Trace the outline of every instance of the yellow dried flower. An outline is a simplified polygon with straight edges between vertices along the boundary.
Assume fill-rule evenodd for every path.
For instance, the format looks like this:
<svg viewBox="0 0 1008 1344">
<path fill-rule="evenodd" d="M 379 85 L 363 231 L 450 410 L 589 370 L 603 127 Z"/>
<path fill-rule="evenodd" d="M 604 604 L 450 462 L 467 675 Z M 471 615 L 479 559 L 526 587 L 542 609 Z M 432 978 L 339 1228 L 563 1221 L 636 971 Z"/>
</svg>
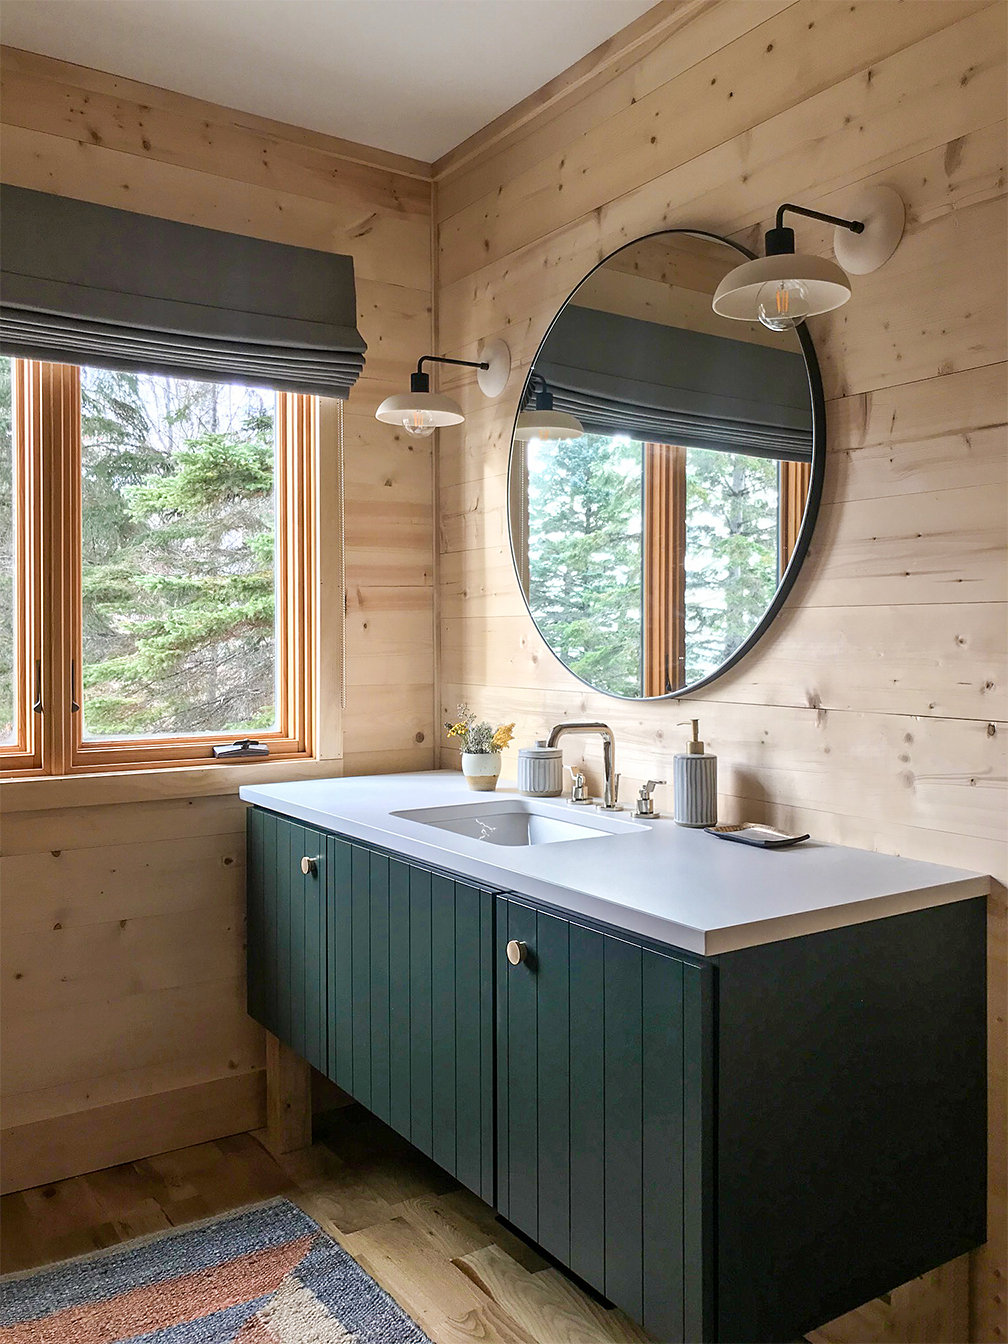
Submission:
<svg viewBox="0 0 1008 1344">
<path fill-rule="evenodd" d="M 514 723 L 502 725 L 495 731 L 491 740 L 491 745 L 496 753 L 504 750 L 510 743 L 513 737 Z"/>
</svg>

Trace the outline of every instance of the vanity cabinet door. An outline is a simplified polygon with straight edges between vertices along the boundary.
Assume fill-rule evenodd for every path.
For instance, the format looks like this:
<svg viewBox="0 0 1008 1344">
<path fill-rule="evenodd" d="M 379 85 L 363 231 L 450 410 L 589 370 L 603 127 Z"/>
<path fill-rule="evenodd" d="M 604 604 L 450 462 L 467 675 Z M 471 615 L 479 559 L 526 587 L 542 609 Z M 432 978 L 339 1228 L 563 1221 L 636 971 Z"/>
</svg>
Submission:
<svg viewBox="0 0 1008 1344">
<path fill-rule="evenodd" d="M 493 1089 L 492 894 L 472 885 L 337 837 L 328 837 L 329 1077 L 487 1202 L 493 1202 Z"/>
<path fill-rule="evenodd" d="M 497 897 L 498 1201 L 499 1213 L 662 1340 L 711 1339 L 710 1175 L 712 1043 L 711 970 L 503 897 Z M 506 954 L 509 941 L 524 945 L 524 959 L 513 965 Z"/>
<path fill-rule="evenodd" d="M 321 832 L 254 807 L 247 817 L 247 977 L 248 1013 L 315 1067 L 325 1068 L 327 1019 L 325 997 L 326 901 L 326 838 Z"/>
</svg>

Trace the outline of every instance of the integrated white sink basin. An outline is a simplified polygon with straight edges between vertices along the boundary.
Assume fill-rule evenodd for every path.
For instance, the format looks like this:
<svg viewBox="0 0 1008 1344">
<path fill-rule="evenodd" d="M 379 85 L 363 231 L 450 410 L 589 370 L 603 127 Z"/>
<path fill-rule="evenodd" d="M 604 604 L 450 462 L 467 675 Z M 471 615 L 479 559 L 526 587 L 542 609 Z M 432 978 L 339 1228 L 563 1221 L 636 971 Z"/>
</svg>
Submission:
<svg viewBox="0 0 1008 1344">
<path fill-rule="evenodd" d="M 580 813 L 569 805 L 552 805 L 524 799 L 504 798 L 466 804 L 398 811 L 390 815 L 499 846 L 529 846 L 639 832 L 647 828 L 635 822 L 602 814 L 587 807 Z"/>
</svg>

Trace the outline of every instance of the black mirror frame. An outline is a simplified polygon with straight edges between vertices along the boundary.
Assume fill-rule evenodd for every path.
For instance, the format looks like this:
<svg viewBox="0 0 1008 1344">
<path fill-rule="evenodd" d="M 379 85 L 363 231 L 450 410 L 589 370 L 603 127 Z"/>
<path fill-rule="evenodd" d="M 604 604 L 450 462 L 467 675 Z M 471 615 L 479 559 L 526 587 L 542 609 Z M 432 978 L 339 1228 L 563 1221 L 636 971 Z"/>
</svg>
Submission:
<svg viewBox="0 0 1008 1344">
<path fill-rule="evenodd" d="M 745 260 L 752 260 L 756 255 L 743 245 L 709 231 L 686 228 L 673 228 L 653 231 L 621 246 L 598 262 L 573 288 L 550 323 L 538 347 L 523 385 L 513 425 L 506 480 L 508 499 L 508 540 L 515 576 L 528 614 L 551 654 L 570 675 L 593 692 L 625 703 L 638 704 L 680 699 L 708 686 L 738 664 L 763 636 L 781 609 L 794 584 L 809 547 L 822 498 L 827 453 L 825 400 L 821 374 L 812 338 L 804 321 L 795 327 L 806 366 L 812 415 L 812 456 L 809 488 L 799 534 L 787 566 L 772 600 L 762 618 L 750 634 L 718 669 L 701 680 L 660 696 L 624 696 L 599 688 L 578 675 L 557 655 L 538 625 L 521 582 L 521 572 L 515 551 L 510 482 L 518 417 L 526 400 L 537 361 L 554 325 L 584 282 L 602 266 L 625 249 L 651 238 L 679 234 L 723 243 L 735 249 Z"/>
</svg>

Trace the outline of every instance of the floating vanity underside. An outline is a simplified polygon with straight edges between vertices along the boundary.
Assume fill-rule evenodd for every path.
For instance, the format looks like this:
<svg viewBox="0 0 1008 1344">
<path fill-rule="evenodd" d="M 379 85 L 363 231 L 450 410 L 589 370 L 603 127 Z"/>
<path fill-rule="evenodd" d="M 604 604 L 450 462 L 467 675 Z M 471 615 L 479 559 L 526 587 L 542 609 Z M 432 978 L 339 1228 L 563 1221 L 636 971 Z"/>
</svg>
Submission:
<svg viewBox="0 0 1008 1344">
<path fill-rule="evenodd" d="M 766 855 L 655 823 L 649 833 L 545 845 L 517 857 L 528 868 L 550 850 L 539 883 L 511 867 L 507 880 L 485 880 L 473 867 L 514 864 L 516 852 L 473 858 L 480 842 L 451 835 L 457 854 L 418 855 L 415 835 L 371 834 L 394 809 L 469 799 L 456 775 L 319 782 L 241 790 L 249 802 L 248 1011 L 262 1024 L 490 1204 L 512 1224 L 662 1340 L 790 1339 L 983 1243 L 986 1199 L 985 878 L 822 845 L 818 908 L 804 912 L 793 888 L 772 905 L 768 879 L 746 879 L 757 918 L 729 926 L 720 914 L 746 905 L 746 891 L 725 895 L 714 884 L 729 861 L 743 880 L 752 858 L 810 884 L 809 866 L 787 870 L 788 855 Z M 737 946 L 710 956 L 625 925 L 633 885 L 654 879 L 670 850 L 694 881 L 701 844 L 716 852 L 709 889 L 710 929 L 695 920 L 704 892 L 678 899 L 675 871 L 664 870 L 663 891 L 635 893 L 636 920 Z M 616 903 L 590 892 L 583 903 L 609 910 L 603 922 L 558 891 L 556 873 L 584 871 L 589 848 L 600 880 L 622 868 Z M 821 899 L 849 857 L 863 876 L 876 858 L 882 871 L 841 905 Z M 504 952 L 509 939 L 526 945 L 525 960 L 511 966 Z M 911 894 L 894 889 L 900 866 Z"/>
</svg>

